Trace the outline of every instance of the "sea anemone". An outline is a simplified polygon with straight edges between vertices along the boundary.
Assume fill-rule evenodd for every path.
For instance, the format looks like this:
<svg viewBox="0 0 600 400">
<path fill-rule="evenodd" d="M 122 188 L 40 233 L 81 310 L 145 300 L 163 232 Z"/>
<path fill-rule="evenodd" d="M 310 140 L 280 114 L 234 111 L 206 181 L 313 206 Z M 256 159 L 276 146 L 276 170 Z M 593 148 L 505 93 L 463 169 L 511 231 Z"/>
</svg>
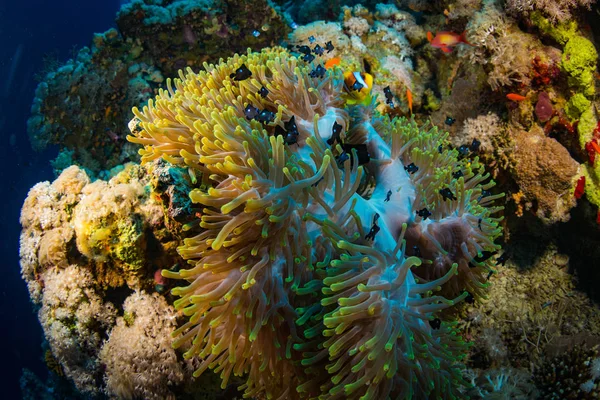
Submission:
<svg viewBox="0 0 600 400">
<path fill-rule="evenodd" d="M 424 131 L 413 121 L 383 117 L 375 111 L 375 102 L 349 106 L 344 103 L 343 72 L 338 68 L 316 73 L 318 66 L 307 64 L 279 48 L 235 56 L 196 73 L 189 69 L 164 90 L 132 119 L 130 141 L 144 145 L 141 155 L 144 162 L 161 157 L 169 162 L 189 167 L 190 173 L 200 181 L 189 197 L 200 207 L 197 224 L 185 225 L 190 234 L 179 251 L 192 267 L 163 273 L 165 277 L 189 282 L 171 291 L 179 297 L 174 306 L 190 319 L 174 332 L 174 347 L 186 347 L 185 358 L 200 358 L 196 376 L 209 368 L 221 373 L 224 388 L 231 374 L 248 377 L 243 388 L 247 397 L 290 398 L 302 397 L 378 399 L 390 396 L 456 398 L 462 382 L 459 371 L 465 345 L 450 323 L 433 321 L 436 313 L 466 297 L 465 287 L 478 294 L 490 263 L 474 260 L 484 252 L 498 249 L 493 241 L 500 231 L 491 213 L 498 209 L 484 207 L 496 197 L 483 192 L 491 186 L 477 161 L 458 160 L 457 151 L 446 149 L 446 135 L 434 129 Z M 411 269 L 420 265 L 429 282 L 418 282 Z M 450 286 L 450 299 L 431 292 Z M 424 207 L 430 210 L 429 218 L 415 214 Z M 442 189 L 452 190 L 454 200 L 442 196 Z M 423 255 L 409 254 L 417 246 L 423 246 Z M 411 162 L 418 171 L 404 169 Z"/>
</svg>

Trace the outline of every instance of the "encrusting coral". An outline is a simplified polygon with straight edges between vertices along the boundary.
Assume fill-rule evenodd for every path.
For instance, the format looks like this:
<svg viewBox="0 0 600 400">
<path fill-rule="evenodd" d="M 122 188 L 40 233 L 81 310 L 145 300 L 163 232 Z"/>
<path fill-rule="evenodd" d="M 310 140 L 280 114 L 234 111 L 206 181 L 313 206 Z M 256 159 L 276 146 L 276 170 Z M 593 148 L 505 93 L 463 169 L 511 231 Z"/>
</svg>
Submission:
<svg viewBox="0 0 600 400">
<path fill-rule="evenodd" d="M 447 135 L 434 128 L 427 130 L 406 119 L 391 120 L 375 111 L 375 103 L 347 106 L 342 69 L 319 70 L 318 63 L 308 64 L 277 47 L 257 53 L 239 54 L 197 73 L 188 68 L 141 111 L 135 109 L 128 140 L 145 146 L 140 152 L 145 163 L 159 158 L 188 168 L 200 186 L 190 192 L 190 199 L 200 207 L 197 223 L 185 225 L 190 235 L 178 250 L 190 267 L 163 271 L 163 276 L 188 282 L 171 292 L 179 297 L 174 306 L 190 319 L 174 332 L 174 347 L 190 345 L 184 358 L 200 358 L 195 377 L 210 368 L 221 374 L 224 388 L 231 375 L 248 377 L 243 388 L 247 397 L 300 398 L 458 398 L 461 384 L 460 362 L 466 346 L 450 322 L 433 321 L 437 313 L 472 294 L 483 295 L 485 274 L 494 262 L 482 253 L 499 249 L 494 240 L 500 233 L 491 202 L 500 197 L 489 192 L 491 186 L 478 160 L 458 159 L 458 151 L 447 149 Z M 446 296 L 432 294 L 441 289 Z"/>
</svg>

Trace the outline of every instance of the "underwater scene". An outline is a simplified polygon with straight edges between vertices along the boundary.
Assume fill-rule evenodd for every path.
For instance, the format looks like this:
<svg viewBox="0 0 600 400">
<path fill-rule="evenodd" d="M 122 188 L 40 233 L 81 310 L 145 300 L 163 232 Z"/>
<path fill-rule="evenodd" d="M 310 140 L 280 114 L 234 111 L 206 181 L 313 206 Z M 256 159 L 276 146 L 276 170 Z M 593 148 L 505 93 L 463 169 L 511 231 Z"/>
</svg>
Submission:
<svg viewBox="0 0 600 400">
<path fill-rule="evenodd" d="M 93 27 L 95 34 L 74 34 L 70 52 L 31 56 L 27 48 L 13 41 L 3 62 L 5 102 L 16 92 L 26 99 L 27 113 L 24 118 L 3 114 L 0 119 L 5 152 L 36 155 L 3 173 L 28 174 L 27 185 L 9 192 L 17 206 L 4 233 L 7 277 L 3 283 L 3 352 L 15 367 L 5 378 L 8 399 L 600 399 L 600 5 L 595 0 L 128 0 L 104 5 L 106 18 Z M 51 23 L 64 32 L 85 32 L 65 16 Z M 12 77 L 29 65 L 35 77 L 20 86 Z M 17 117 L 16 130 L 3 129 L 5 120 Z"/>
</svg>

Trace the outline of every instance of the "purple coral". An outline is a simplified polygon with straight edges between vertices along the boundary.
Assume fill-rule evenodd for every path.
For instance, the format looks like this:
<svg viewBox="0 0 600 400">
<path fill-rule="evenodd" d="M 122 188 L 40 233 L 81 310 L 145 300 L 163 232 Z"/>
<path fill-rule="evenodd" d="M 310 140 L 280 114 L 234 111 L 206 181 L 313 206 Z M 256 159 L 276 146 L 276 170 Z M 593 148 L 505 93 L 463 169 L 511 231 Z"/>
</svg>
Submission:
<svg viewBox="0 0 600 400">
<path fill-rule="evenodd" d="M 554 112 L 553 108 L 552 103 L 547 92 L 541 92 L 538 96 L 538 100 L 535 109 L 535 113 L 540 122 L 545 122 L 549 120 L 552 116 Z"/>
</svg>

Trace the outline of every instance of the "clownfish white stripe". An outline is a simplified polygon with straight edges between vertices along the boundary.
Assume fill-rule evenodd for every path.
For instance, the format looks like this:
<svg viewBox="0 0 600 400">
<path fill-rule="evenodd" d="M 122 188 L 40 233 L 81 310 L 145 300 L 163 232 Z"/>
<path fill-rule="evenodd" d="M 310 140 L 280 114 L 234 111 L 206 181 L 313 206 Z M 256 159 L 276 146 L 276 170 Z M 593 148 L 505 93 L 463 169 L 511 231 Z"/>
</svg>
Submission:
<svg viewBox="0 0 600 400">
<path fill-rule="evenodd" d="M 369 88 L 369 87 L 361 75 L 360 72 L 354 72 L 353 74 L 357 82 L 358 81 L 364 87 Z"/>
</svg>

